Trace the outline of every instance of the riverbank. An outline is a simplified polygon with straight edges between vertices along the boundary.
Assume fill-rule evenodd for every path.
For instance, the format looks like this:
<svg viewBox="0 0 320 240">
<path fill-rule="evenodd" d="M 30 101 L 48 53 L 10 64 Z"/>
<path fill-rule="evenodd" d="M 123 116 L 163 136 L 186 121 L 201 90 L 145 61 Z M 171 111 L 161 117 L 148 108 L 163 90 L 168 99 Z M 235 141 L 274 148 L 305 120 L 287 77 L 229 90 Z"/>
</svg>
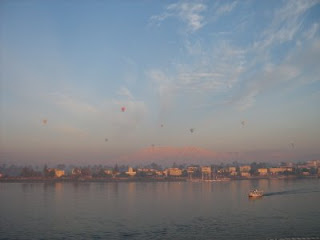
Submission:
<svg viewBox="0 0 320 240">
<path fill-rule="evenodd" d="M 127 177 L 105 178 L 70 178 L 66 177 L 56 178 L 45 178 L 41 177 L 35 178 L 24 178 L 18 177 L 0 178 L 0 183 L 3 182 L 42 182 L 46 183 L 55 182 L 183 182 L 187 181 L 194 182 L 217 182 L 221 181 L 252 180 L 261 180 L 263 179 L 272 180 L 309 179 L 319 178 L 319 176 L 261 176 L 251 176 L 253 177 L 248 177 L 220 178 L 208 180 L 196 179 L 190 179 L 186 177 Z"/>
</svg>

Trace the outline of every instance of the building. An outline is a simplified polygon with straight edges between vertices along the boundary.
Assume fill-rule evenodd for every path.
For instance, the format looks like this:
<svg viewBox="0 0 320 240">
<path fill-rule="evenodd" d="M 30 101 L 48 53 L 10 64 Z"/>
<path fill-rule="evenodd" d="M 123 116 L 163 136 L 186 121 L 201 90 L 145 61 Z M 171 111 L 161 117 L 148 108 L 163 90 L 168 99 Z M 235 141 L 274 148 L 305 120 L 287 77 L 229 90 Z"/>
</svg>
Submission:
<svg viewBox="0 0 320 240">
<path fill-rule="evenodd" d="M 56 169 L 55 170 L 55 177 L 61 177 L 65 175 L 65 171 L 64 170 Z"/>
<path fill-rule="evenodd" d="M 187 173 L 190 174 L 188 173 L 192 174 L 199 169 L 197 168 L 199 167 L 194 166 L 191 166 L 187 167 Z"/>
<path fill-rule="evenodd" d="M 104 173 L 107 175 L 112 175 L 113 173 L 114 172 L 110 169 L 104 169 Z"/>
<path fill-rule="evenodd" d="M 230 167 L 229 166 L 228 171 L 231 176 L 236 176 L 237 174 L 236 167 Z"/>
<path fill-rule="evenodd" d="M 320 166 L 320 160 L 313 160 L 311 161 L 307 161 L 307 164 L 305 164 L 309 167 L 318 168 L 316 167 Z"/>
<path fill-rule="evenodd" d="M 243 171 L 245 172 L 240 172 L 241 177 L 249 177 L 252 175 L 248 172 Z"/>
<path fill-rule="evenodd" d="M 283 173 L 283 169 L 280 167 L 272 167 L 274 168 L 269 168 L 269 171 L 271 175 L 275 175 L 281 173 Z"/>
<path fill-rule="evenodd" d="M 202 173 L 211 174 L 211 167 L 209 166 L 203 166 L 202 168 L 201 166 L 201 171 Z"/>
<path fill-rule="evenodd" d="M 54 168 L 50 168 L 49 167 L 48 172 L 53 172 L 54 173 L 54 177 L 59 177 L 57 178 L 64 176 L 65 175 L 65 171 L 63 170 L 58 169 Z"/>
<path fill-rule="evenodd" d="M 145 176 L 153 176 L 157 174 L 157 170 L 150 168 L 140 168 L 136 171 L 140 173 L 141 173 Z"/>
<path fill-rule="evenodd" d="M 191 179 L 194 177 L 196 170 L 197 172 L 199 168 L 195 166 L 191 166 L 187 167 L 187 170 L 188 178 Z"/>
<path fill-rule="evenodd" d="M 127 172 L 125 173 L 128 175 L 132 177 L 136 175 L 136 172 L 132 170 L 134 169 L 131 167 L 129 167 Z"/>
<path fill-rule="evenodd" d="M 168 168 L 167 171 L 166 170 L 168 176 L 173 176 L 177 177 L 182 175 L 182 170 L 178 168 Z"/>
<path fill-rule="evenodd" d="M 306 169 L 310 170 L 311 167 L 310 166 L 306 164 L 301 164 L 303 165 L 297 165 L 296 167 L 299 169 Z"/>
<path fill-rule="evenodd" d="M 292 167 L 284 167 L 285 171 L 289 172 L 293 172 L 294 170 L 294 168 Z"/>
<path fill-rule="evenodd" d="M 164 175 L 163 171 L 157 170 L 155 172 L 156 176 L 163 176 Z"/>
<path fill-rule="evenodd" d="M 240 172 L 249 172 L 251 170 L 251 166 L 249 165 L 243 165 L 245 166 L 240 166 L 239 168 Z"/>
<path fill-rule="evenodd" d="M 73 168 L 71 173 L 74 177 L 75 176 L 81 175 L 81 169 L 79 168 Z"/>
<path fill-rule="evenodd" d="M 249 177 L 252 175 L 250 174 L 251 166 L 249 165 L 243 165 L 245 166 L 240 166 L 239 168 L 240 172 L 240 176 L 243 177 Z"/>
<path fill-rule="evenodd" d="M 293 168 L 291 167 L 276 167 L 272 168 L 269 168 L 269 170 L 270 174 L 274 175 L 281 174 L 285 172 L 293 172 Z"/>
<path fill-rule="evenodd" d="M 210 166 L 204 166 L 202 167 L 201 168 L 201 172 L 203 181 L 205 179 L 211 179 L 211 171 L 212 173 L 211 168 Z"/>
<path fill-rule="evenodd" d="M 260 168 L 257 170 L 259 175 L 261 176 L 265 176 L 268 175 L 268 169 L 266 168 Z"/>
</svg>

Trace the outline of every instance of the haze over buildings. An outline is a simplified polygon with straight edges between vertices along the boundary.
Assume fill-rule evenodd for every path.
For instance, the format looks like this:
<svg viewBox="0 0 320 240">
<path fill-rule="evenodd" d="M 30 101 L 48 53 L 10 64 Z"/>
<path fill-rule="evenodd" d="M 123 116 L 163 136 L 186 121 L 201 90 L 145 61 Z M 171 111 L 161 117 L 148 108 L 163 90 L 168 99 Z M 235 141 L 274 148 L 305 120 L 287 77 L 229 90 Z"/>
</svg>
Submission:
<svg viewBox="0 0 320 240">
<path fill-rule="evenodd" d="M 105 162 L 124 159 L 128 161 L 143 152 L 156 147 L 156 153 L 170 149 L 186 149 L 193 148 L 216 153 L 219 160 L 228 155 L 228 160 L 271 161 L 320 159 L 320 1 L 97 1 L 11 1 L 5 0 L 0 2 L 0 53 L 1 59 L 0 114 L 0 144 L 1 148 L 0 163 L 93 162 Z"/>
</svg>

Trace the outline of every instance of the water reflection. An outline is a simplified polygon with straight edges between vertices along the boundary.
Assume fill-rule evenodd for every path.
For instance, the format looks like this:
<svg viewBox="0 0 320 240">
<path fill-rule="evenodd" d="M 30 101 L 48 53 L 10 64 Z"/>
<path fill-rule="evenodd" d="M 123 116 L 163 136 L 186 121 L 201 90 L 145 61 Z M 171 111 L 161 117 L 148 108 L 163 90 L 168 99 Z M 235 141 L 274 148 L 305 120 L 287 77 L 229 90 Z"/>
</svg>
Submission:
<svg viewBox="0 0 320 240">
<path fill-rule="evenodd" d="M 55 183 L 54 187 L 56 192 L 59 193 L 61 193 L 63 188 L 63 183 L 59 182 L 57 183 Z"/>
<path fill-rule="evenodd" d="M 33 191 L 34 191 L 34 184 L 32 183 L 22 183 L 21 186 L 23 192 L 26 193 Z"/>
<path fill-rule="evenodd" d="M 263 199 L 263 197 L 248 197 L 248 200 L 251 202 L 259 201 Z"/>
<path fill-rule="evenodd" d="M 286 182 L 286 181 L 265 180 L 246 181 L 212 182 L 152 182 L 66 183 L 49 183 L 1 184 L 0 215 L 0 237 L 12 239 L 34 239 L 41 235 L 45 239 L 66 239 L 72 237 L 86 239 L 123 239 L 127 238 L 138 239 L 265 239 L 269 237 L 275 237 L 293 235 L 319 235 L 318 222 L 320 212 L 314 203 L 320 202 L 320 181 L 316 180 Z M 265 198 L 248 200 L 248 191 L 254 187 L 264 190 Z M 28 235 L 21 235 L 22 231 Z"/>
<path fill-rule="evenodd" d="M 46 192 L 50 192 L 54 191 L 55 185 L 55 183 L 53 182 L 47 182 L 43 183 L 43 189 L 46 194 Z"/>
<path fill-rule="evenodd" d="M 111 190 L 114 195 L 115 193 L 115 196 L 118 196 L 119 194 L 119 183 L 118 182 L 112 183 L 110 183 L 112 184 L 108 186 L 111 186 Z"/>
</svg>

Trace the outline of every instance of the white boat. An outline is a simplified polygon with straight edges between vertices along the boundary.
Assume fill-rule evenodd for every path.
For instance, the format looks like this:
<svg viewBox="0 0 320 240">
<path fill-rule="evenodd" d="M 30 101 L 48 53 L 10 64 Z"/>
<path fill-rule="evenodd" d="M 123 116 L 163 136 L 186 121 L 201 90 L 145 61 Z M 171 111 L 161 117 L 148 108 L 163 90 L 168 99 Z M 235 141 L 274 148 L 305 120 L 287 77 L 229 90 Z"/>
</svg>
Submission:
<svg viewBox="0 0 320 240">
<path fill-rule="evenodd" d="M 251 190 L 248 195 L 250 198 L 262 197 L 263 195 L 263 191 L 261 190 L 254 189 L 256 190 Z"/>
</svg>

